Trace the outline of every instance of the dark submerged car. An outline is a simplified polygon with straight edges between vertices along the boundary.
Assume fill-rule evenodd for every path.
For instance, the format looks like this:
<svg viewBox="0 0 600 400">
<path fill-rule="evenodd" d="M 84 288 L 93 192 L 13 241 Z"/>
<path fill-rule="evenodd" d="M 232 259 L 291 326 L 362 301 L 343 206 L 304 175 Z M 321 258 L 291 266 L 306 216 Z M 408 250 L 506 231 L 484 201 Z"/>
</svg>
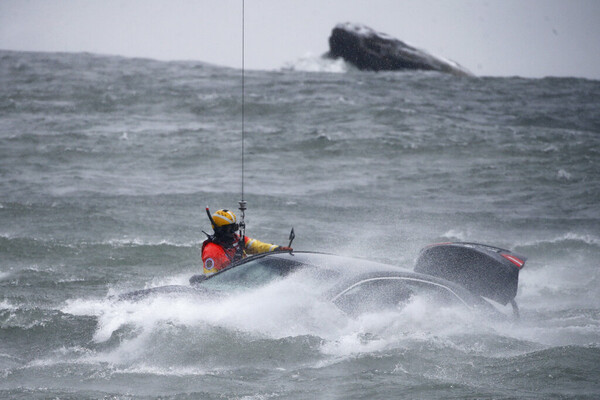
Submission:
<svg viewBox="0 0 600 400">
<path fill-rule="evenodd" d="M 265 253 L 247 258 L 211 276 L 195 275 L 190 278 L 190 286 L 166 286 L 142 290 L 122 295 L 121 299 L 137 299 L 155 293 L 191 293 L 201 296 L 208 293 L 226 295 L 263 286 L 273 281 L 302 271 L 319 281 L 323 298 L 330 300 L 343 311 L 353 316 L 365 312 L 399 307 L 414 295 L 421 295 L 446 305 L 458 304 L 471 309 L 494 313 L 496 309 L 486 298 L 503 305 L 512 304 L 514 313 L 518 317 L 518 309 L 514 299 L 517 293 L 518 275 L 527 258 L 504 249 L 481 244 L 456 242 L 431 245 L 421 250 L 413 271 L 394 266 L 367 260 L 313 252 L 281 252 Z"/>
</svg>

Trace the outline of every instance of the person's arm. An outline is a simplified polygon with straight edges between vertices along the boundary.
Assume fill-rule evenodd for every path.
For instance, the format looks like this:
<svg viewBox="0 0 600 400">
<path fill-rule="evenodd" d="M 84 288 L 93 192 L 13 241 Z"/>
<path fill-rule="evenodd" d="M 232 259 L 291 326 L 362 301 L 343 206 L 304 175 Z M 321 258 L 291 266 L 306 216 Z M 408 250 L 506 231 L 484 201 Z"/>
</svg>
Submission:
<svg viewBox="0 0 600 400">
<path fill-rule="evenodd" d="M 247 254 L 256 254 L 268 252 L 276 250 L 280 247 L 279 246 L 272 244 L 261 242 L 255 239 L 250 238 L 246 236 L 245 241 L 246 246 L 245 246 Z"/>
</svg>

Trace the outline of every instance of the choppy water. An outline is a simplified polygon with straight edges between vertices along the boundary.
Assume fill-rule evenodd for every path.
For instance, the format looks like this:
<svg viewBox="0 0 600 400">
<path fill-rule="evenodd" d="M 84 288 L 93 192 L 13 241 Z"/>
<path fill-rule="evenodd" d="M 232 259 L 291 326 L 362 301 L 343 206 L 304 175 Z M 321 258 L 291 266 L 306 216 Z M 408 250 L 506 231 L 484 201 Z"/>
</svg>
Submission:
<svg viewBox="0 0 600 400">
<path fill-rule="evenodd" d="M 247 71 L 245 113 L 245 190 L 249 236 L 284 245 L 291 226 L 297 232 L 294 247 L 363 257 L 411 268 L 420 247 L 441 240 L 476 241 L 513 249 L 528 256 L 517 298 L 523 315 L 519 323 L 484 321 L 458 310 L 440 310 L 419 301 L 396 313 L 379 313 L 351 319 L 314 295 L 308 282 L 284 281 L 224 301 L 199 304 L 191 298 L 156 298 L 136 303 L 116 303 L 110 296 L 126 291 L 165 284 L 185 284 L 190 275 L 200 272 L 199 245 L 209 227 L 204 206 L 236 208 L 241 189 L 241 72 L 196 62 L 168 62 L 89 55 L 0 52 L 0 398 L 67 399 L 104 398 L 133 399 L 170 398 L 288 399 L 439 398 L 599 398 L 600 389 L 600 82 L 580 79 L 460 78 L 433 73 L 305 72 L 298 69 L 338 70 L 339 64 L 306 66 L 307 60 L 283 71 Z"/>
</svg>

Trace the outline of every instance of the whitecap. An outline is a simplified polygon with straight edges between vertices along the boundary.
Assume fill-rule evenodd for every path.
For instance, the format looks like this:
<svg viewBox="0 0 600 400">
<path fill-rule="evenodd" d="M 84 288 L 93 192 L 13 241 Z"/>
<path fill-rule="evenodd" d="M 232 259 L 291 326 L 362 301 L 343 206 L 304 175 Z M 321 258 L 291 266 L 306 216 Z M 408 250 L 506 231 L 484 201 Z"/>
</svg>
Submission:
<svg viewBox="0 0 600 400">
<path fill-rule="evenodd" d="M 18 308 L 5 300 L 4 300 L 0 302 L 0 309 L 5 310 L 15 310 Z M 0 278 L 1 280 L 1 276 Z"/>
<path fill-rule="evenodd" d="M 564 234 L 550 238 L 542 239 L 520 243 L 519 247 L 529 247 L 541 245 L 546 244 L 555 244 L 570 241 L 582 242 L 589 245 L 600 245 L 600 237 L 591 234 L 571 232 L 566 232 Z"/>
<path fill-rule="evenodd" d="M 451 229 L 441 235 L 444 238 L 449 238 L 447 239 L 462 241 L 466 241 L 469 236 L 470 236 L 468 232 L 464 232 L 459 230 Z"/>
<path fill-rule="evenodd" d="M 563 180 L 571 180 L 572 178 L 572 174 L 563 169 L 560 169 L 557 173 L 557 175 L 558 179 Z"/>
<path fill-rule="evenodd" d="M 342 59 L 331 59 L 320 56 L 316 56 L 308 52 L 306 55 L 295 61 L 286 63 L 280 70 L 287 71 L 319 72 L 340 73 L 344 73 L 352 68 Z"/>
</svg>

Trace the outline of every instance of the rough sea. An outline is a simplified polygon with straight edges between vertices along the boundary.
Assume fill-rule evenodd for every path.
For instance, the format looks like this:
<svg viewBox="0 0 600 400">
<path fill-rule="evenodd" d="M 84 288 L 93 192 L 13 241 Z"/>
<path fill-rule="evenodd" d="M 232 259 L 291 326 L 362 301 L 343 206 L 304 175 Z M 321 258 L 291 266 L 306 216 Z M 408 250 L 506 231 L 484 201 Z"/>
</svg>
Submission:
<svg viewBox="0 0 600 400">
<path fill-rule="evenodd" d="M 201 272 L 200 245 L 210 228 L 204 207 L 237 209 L 242 190 L 242 71 L 198 62 L 168 62 L 86 54 L 33 53 L 0 51 L 0 399 L 600 399 L 600 81 L 573 78 L 459 77 L 430 72 L 374 73 L 353 71 L 341 63 L 305 59 L 275 71 L 245 71 L 244 108 L 244 192 L 248 236 L 286 246 L 290 228 L 295 229 L 294 249 L 347 255 L 412 268 L 422 246 L 442 241 L 470 241 L 508 248 L 529 257 L 518 282 L 521 320 L 500 322 L 417 302 L 399 311 L 349 317 L 312 293 L 306 283 L 291 279 L 228 298 L 200 303 L 194 298 L 159 297 L 139 302 L 118 302 L 114 297 L 129 291 L 168 284 L 186 284 L 190 276 Z"/>
</svg>

